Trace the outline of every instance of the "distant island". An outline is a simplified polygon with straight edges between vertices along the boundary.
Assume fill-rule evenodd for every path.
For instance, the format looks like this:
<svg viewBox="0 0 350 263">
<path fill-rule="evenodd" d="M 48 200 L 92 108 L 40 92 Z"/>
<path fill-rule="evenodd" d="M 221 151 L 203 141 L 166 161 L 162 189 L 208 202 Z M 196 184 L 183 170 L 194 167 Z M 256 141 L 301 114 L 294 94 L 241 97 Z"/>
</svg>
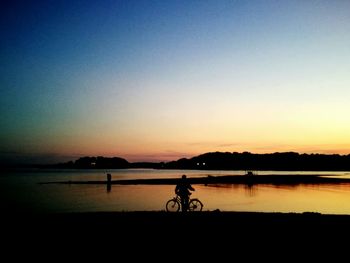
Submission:
<svg viewBox="0 0 350 263">
<path fill-rule="evenodd" d="M 83 157 L 73 161 L 51 165 L 41 165 L 40 167 L 48 168 L 49 167 L 53 168 L 90 169 L 120 169 L 141 168 L 164 169 L 185 169 L 208 170 L 274 170 L 305 171 L 350 171 L 350 155 L 345 155 L 333 154 L 329 155 L 325 154 L 301 154 L 294 152 L 279 152 L 268 154 L 256 154 L 248 152 L 209 152 L 190 158 L 182 158 L 176 161 L 164 162 L 129 162 L 125 159 L 120 157 Z"/>
</svg>

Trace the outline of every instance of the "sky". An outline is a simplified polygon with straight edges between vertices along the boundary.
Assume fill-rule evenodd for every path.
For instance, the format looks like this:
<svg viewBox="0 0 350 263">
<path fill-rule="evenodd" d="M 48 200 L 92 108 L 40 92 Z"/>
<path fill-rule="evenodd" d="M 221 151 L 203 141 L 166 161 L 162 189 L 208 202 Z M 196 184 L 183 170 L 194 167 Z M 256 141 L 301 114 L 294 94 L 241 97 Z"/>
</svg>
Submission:
<svg viewBox="0 0 350 263">
<path fill-rule="evenodd" d="M 71 160 L 84 156 L 119 156 L 131 161 L 168 161 L 214 151 L 266 153 L 290 151 L 306 153 L 350 154 L 350 148 L 350 11 L 350 1 L 268 1 L 203 1 L 79 1 L 48 1 L 3 1 L 0 5 L 0 159 L 7 162 L 54 162 Z"/>
</svg>

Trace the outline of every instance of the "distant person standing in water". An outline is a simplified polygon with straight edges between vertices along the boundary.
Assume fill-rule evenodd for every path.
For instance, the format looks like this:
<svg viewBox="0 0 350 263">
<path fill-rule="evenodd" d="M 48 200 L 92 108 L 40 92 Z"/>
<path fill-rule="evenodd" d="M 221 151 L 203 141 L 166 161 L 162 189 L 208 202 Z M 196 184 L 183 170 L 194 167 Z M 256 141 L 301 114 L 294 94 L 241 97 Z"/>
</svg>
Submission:
<svg viewBox="0 0 350 263">
<path fill-rule="evenodd" d="M 182 209 L 182 212 L 186 212 L 188 208 L 189 201 L 191 193 L 190 191 L 195 191 L 195 189 L 188 183 L 186 175 L 182 175 L 182 178 L 176 186 L 175 191 L 176 194 L 180 196 Z"/>
</svg>

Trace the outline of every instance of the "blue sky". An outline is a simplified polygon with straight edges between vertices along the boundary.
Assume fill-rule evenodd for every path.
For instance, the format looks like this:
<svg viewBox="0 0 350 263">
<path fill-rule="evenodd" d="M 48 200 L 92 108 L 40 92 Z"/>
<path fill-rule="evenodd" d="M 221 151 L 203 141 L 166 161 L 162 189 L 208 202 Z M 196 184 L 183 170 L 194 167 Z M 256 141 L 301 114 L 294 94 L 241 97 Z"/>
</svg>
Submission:
<svg viewBox="0 0 350 263">
<path fill-rule="evenodd" d="M 0 79 L 0 124 L 0 153 L 4 158 L 41 159 L 48 156 L 54 161 L 89 155 L 121 156 L 131 160 L 169 160 L 196 155 L 208 151 L 237 151 L 268 152 L 281 151 L 350 153 L 350 146 L 348 116 L 350 53 L 350 2 L 346 1 L 12 1 L 1 6 Z"/>
</svg>

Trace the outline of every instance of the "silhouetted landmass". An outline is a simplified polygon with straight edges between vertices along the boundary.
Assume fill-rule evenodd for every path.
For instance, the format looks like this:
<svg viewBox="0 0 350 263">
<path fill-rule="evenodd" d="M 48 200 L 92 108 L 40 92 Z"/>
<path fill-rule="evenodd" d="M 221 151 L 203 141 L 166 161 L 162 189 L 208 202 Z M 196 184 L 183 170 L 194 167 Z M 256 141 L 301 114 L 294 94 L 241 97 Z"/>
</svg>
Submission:
<svg viewBox="0 0 350 263">
<path fill-rule="evenodd" d="M 126 159 L 119 157 L 105 157 L 100 156 L 96 157 L 82 157 L 74 161 L 70 161 L 65 163 L 61 163 L 52 165 L 45 165 L 37 166 L 35 167 L 48 168 L 60 168 L 81 169 L 120 169 L 141 168 L 160 169 L 164 167 L 164 163 L 162 162 L 159 163 L 155 162 L 139 162 L 129 163 Z"/>
<path fill-rule="evenodd" d="M 274 170 L 311 171 L 345 171 L 350 170 L 350 155 L 344 155 L 334 154 L 330 155 L 322 154 L 301 154 L 293 152 L 276 153 L 268 154 L 255 154 L 247 152 L 240 153 L 236 152 L 210 152 L 189 159 L 183 158 L 176 161 L 165 163 L 164 168 L 169 169 L 194 169 L 217 170 Z"/>
<path fill-rule="evenodd" d="M 78 168 L 124 168 L 128 168 L 130 165 L 128 161 L 122 158 L 118 157 L 107 158 L 105 157 L 84 157 L 75 161 L 74 166 Z"/>
<path fill-rule="evenodd" d="M 70 161 L 66 163 L 62 163 L 51 165 L 44 165 L 41 167 L 48 168 L 68 168 L 75 169 L 73 168 L 82 169 L 122 169 L 131 168 L 131 164 L 125 159 L 120 157 L 105 157 L 99 156 L 97 157 L 82 157 L 78 159 L 75 161 Z"/>
<path fill-rule="evenodd" d="M 256 154 L 248 152 L 239 153 L 237 152 L 209 152 L 190 158 L 182 158 L 176 161 L 164 162 L 129 162 L 125 159 L 120 157 L 83 157 L 73 161 L 51 165 L 32 165 L 18 166 L 22 168 L 54 168 L 87 169 L 116 169 L 139 168 L 162 169 L 183 169 L 206 170 L 270 170 L 309 171 L 350 171 L 350 155 L 328 154 L 301 154 L 294 152 L 288 152 L 265 154 Z"/>
</svg>

